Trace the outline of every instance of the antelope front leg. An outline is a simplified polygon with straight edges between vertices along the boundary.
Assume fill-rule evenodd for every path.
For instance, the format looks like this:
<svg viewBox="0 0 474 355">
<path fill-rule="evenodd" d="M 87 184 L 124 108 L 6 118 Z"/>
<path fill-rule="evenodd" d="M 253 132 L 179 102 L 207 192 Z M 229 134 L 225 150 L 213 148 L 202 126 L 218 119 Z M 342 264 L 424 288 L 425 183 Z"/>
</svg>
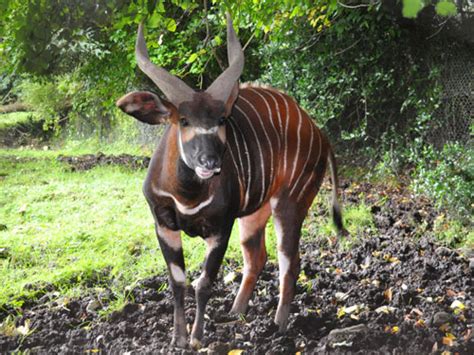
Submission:
<svg viewBox="0 0 474 355">
<path fill-rule="evenodd" d="M 156 224 L 156 232 L 159 243 L 168 268 L 170 284 L 173 293 L 174 301 L 174 329 L 172 343 L 174 345 L 183 348 L 186 346 L 186 341 L 187 335 L 186 330 L 184 306 L 185 289 L 186 285 L 185 267 L 182 246 L 180 231 L 173 231 L 165 227 Z"/>
<path fill-rule="evenodd" d="M 222 235 L 209 237 L 205 239 L 207 246 L 206 258 L 204 263 L 203 270 L 198 280 L 195 288 L 196 300 L 196 315 L 192 330 L 190 343 L 192 347 L 196 349 L 201 347 L 201 341 L 204 330 L 204 316 L 207 303 L 210 297 L 212 285 L 216 278 L 225 253 L 230 235 L 230 230 L 228 232 Z"/>
</svg>

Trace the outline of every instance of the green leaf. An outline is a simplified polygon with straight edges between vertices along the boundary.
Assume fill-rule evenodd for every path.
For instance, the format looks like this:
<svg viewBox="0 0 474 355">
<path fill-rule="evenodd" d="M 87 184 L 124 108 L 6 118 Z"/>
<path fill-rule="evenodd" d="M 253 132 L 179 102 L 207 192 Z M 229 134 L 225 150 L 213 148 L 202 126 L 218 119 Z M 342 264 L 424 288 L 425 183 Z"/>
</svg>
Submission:
<svg viewBox="0 0 474 355">
<path fill-rule="evenodd" d="M 294 17 L 299 15 L 300 11 L 300 10 L 299 6 L 295 6 L 293 9 L 293 10 L 290 15 L 290 19 L 292 19 Z"/>
<path fill-rule="evenodd" d="M 168 18 L 166 22 L 166 26 L 167 30 L 171 32 L 175 32 L 177 27 L 177 25 L 174 19 L 170 18 Z"/>
<path fill-rule="evenodd" d="M 195 53 L 191 54 L 191 55 L 186 62 L 187 63 L 189 64 L 194 62 L 198 57 L 198 54 L 196 53 Z"/>
<path fill-rule="evenodd" d="M 214 38 L 215 47 L 216 46 L 218 46 L 222 44 L 222 40 L 220 36 L 218 35 L 217 34 Z"/>
<path fill-rule="evenodd" d="M 149 23 L 149 27 L 154 28 L 160 27 L 159 26 L 160 22 L 162 18 L 162 17 L 159 13 L 155 12 L 154 12 L 150 18 L 148 22 Z"/>
<path fill-rule="evenodd" d="M 403 6 L 402 13 L 404 17 L 409 18 L 416 18 L 419 11 L 423 8 L 423 4 L 422 0 L 403 0 Z"/>
<path fill-rule="evenodd" d="M 436 6 L 436 13 L 442 16 L 451 16 L 456 15 L 457 11 L 456 6 L 453 2 L 447 1 L 440 1 Z"/>
</svg>

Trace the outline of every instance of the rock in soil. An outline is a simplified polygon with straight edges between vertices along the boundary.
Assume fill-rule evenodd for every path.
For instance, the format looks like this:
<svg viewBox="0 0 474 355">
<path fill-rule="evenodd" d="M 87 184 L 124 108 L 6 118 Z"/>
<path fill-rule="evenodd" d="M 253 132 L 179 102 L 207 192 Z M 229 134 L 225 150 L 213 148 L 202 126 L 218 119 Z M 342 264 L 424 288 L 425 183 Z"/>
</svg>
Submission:
<svg viewBox="0 0 474 355">
<path fill-rule="evenodd" d="M 331 330 L 327 338 L 327 344 L 330 348 L 345 347 L 351 348 L 355 342 L 360 341 L 366 337 L 369 329 L 364 323 L 344 328 Z"/>
<path fill-rule="evenodd" d="M 433 324 L 438 327 L 446 323 L 447 323 L 451 322 L 452 318 L 451 314 L 442 311 L 434 314 L 433 319 Z"/>
</svg>

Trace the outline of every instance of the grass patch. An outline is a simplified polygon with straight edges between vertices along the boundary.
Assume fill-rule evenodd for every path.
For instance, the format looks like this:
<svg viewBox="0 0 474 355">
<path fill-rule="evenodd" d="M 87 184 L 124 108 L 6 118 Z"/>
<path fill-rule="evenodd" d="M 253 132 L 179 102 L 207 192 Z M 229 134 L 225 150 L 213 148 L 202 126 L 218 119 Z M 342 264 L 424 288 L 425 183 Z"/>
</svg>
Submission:
<svg viewBox="0 0 474 355">
<path fill-rule="evenodd" d="M 37 144 L 51 136 L 51 132 L 47 132 L 43 130 L 43 125 L 44 121 L 38 114 L 30 112 L 12 112 L 10 113 L 0 114 L 0 146 L 18 146 L 32 143 Z"/>
<path fill-rule="evenodd" d="M 108 155 L 129 154 L 134 155 L 144 155 L 151 156 L 154 148 L 146 145 L 141 146 L 137 144 L 131 144 L 124 139 L 107 139 L 90 138 L 83 140 L 68 140 L 64 143 L 61 143 L 53 147 L 55 150 L 59 150 L 64 155 L 73 155 L 94 154 L 98 152 L 101 152 Z"/>
<path fill-rule="evenodd" d="M 474 231 L 470 228 L 461 222 L 455 219 L 449 217 L 442 213 L 435 219 L 433 230 L 435 237 L 443 244 L 447 246 L 455 248 L 460 247 L 467 251 L 474 250 Z"/>
<path fill-rule="evenodd" d="M 11 113 L 0 114 L 0 131 L 16 127 L 22 125 L 27 125 L 32 122 L 37 122 L 41 121 L 39 117 L 34 113 L 32 112 L 9 112 Z"/>
<path fill-rule="evenodd" d="M 330 204 L 330 191 L 323 189 L 316 197 L 302 228 L 302 238 L 308 240 L 315 237 L 328 239 L 337 237 L 337 230 L 332 220 L 330 213 L 331 209 Z M 376 229 L 372 213 L 369 206 L 362 200 L 359 204 L 344 204 L 342 213 L 344 226 L 350 234 L 339 240 L 340 246 L 345 249 L 350 248 L 353 244 L 357 242 L 362 235 L 371 235 Z"/>
</svg>

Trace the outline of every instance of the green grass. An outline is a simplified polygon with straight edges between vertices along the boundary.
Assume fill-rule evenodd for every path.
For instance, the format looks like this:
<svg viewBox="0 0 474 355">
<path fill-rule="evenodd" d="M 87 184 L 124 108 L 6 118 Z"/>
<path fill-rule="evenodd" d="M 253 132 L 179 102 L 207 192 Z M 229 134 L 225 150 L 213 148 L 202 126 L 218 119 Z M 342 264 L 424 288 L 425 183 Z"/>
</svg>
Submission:
<svg viewBox="0 0 474 355">
<path fill-rule="evenodd" d="M 342 212 L 344 228 L 350 233 L 343 237 L 338 236 L 336 228 L 330 215 L 331 206 L 330 205 L 330 190 L 322 189 L 313 202 L 312 207 L 309 211 L 308 216 L 303 224 L 302 233 L 303 240 L 311 240 L 315 238 L 322 238 L 329 242 L 331 242 L 337 239 L 340 247 L 345 250 L 349 249 L 360 241 L 363 236 L 367 237 L 376 232 L 373 216 L 369 207 L 363 200 L 357 204 L 344 204 L 342 207 Z"/>
<path fill-rule="evenodd" d="M 468 253 L 474 249 L 474 231 L 467 226 L 462 224 L 460 221 L 447 217 L 443 212 L 435 219 L 434 228 L 434 234 L 438 241 L 443 244 L 450 247 L 459 247 L 463 250 Z"/>
<path fill-rule="evenodd" d="M 53 147 L 56 149 L 60 148 L 61 154 L 67 155 L 71 155 L 94 154 L 98 152 L 114 155 L 120 154 L 143 155 L 151 155 L 154 146 L 142 146 L 135 144 L 130 144 L 123 139 L 103 140 L 95 138 L 90 138 L 83 140 L 73 140 L 69 139 L 66 143 L 59 146 Z"/>
<path fill-rule="evenodd" d="M 10 113 L 0 114 L 0 131 L 1 131 L 22 125 L 25 125 L 33 121 L 39 121 L 39 119 L 35 113 L 31 112 L 12 112 Z"/>
</svg>

